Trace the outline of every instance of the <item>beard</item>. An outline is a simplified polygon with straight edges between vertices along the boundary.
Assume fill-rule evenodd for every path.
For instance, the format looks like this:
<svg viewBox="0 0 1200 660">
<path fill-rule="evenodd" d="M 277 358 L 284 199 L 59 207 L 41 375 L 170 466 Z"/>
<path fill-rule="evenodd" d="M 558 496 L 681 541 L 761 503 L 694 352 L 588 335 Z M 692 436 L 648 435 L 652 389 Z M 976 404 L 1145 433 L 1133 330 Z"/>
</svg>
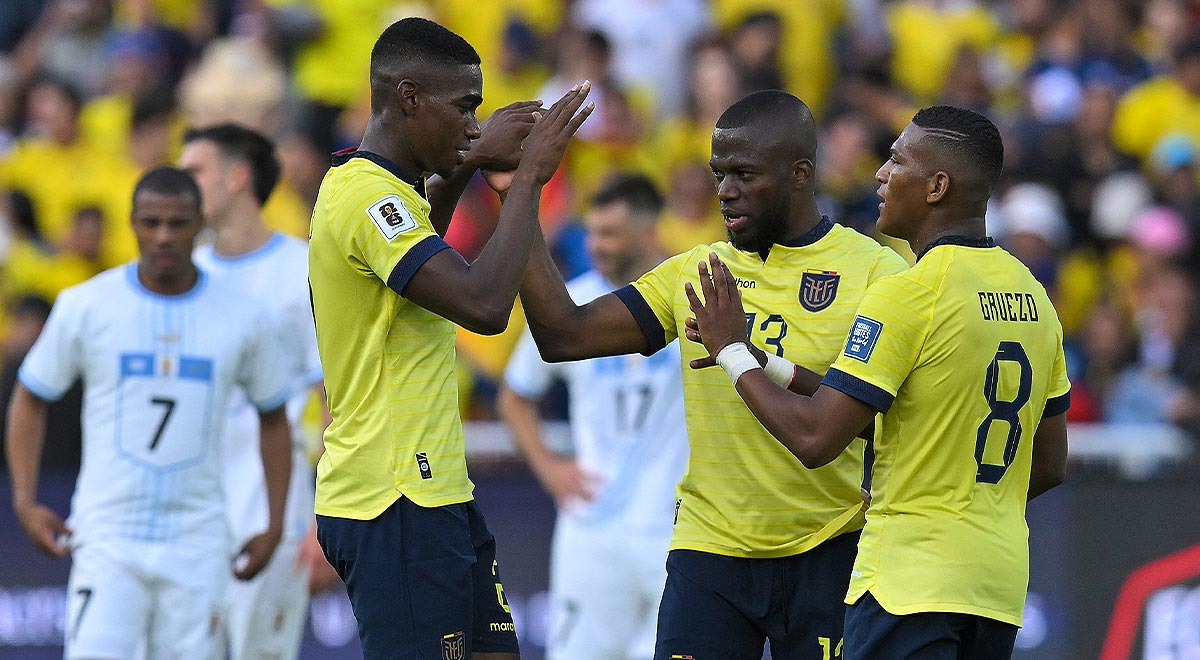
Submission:
<svg viewBox="0 0 1200 660">
<path fill-rule="evenodd" d="M 727 229 L 730 243 L 737 249 L 743 251 L 764 254 L 774 245 L 783 239 L 786 231 L 788 215 L 784 209 L 773 212 L 764 213 L 752 226 L 736 235 Z"/>
</svg>

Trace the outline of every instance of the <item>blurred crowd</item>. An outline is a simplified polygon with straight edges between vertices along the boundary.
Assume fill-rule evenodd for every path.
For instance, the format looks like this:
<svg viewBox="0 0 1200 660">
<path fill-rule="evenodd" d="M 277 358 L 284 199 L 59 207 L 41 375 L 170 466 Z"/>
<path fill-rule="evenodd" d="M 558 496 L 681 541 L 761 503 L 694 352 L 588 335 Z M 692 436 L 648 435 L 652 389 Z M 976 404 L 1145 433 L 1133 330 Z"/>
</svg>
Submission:
<svg viewBox="0 0 1200 660">
<path fill-rule="evenodd" d="M 568 278 L 588 268 L 578 216 L 597 184 L 612 171 L 642 171 L 656 180 L 668 202 L 657 233 L 667 254 L 725 237 L 707 162 L 712 126 L 725 107 L 749 91 L 783 88 L 807 101 L 822 128 L 817 168 L 822 210 L 840 223 L 875 236 L 877 168 L 916 109 L 937 102 L 969 107 L 990 116 L 1004 131 L 1007 169 L 987 217 L 990 234 L 1025 262 L 1052 294 L 1067 336 L 1073 392 L 1072 422 L 1172 422 L 1200 435 L 1200 240 L 1200 3 L 1185 0 L 5 0 L 0 25 L 0 319 L 5 393 L 59 290 L 136 255 L 128 220 L 132 185 L 144 168 L 176 160 L 185 128 L 235 120 L 275 138 L 284 177 L 263 211 L 272 228 L 303 237 L 331 151 L 356 146 L 369 112 L 367 74 L 370 47 L 383 27 L 404 16 L 421 15 L 441 22 L 473 43 L 483 59 L 485 101 L 479 116 L 516 99 L 552 100 L 579 79 L 591 79 L 597 109 L 579 133 L 564 166 L 543 194 L 541 221 Z M 523 322 L 518 305 L 508 332 L 496 337 L 459 334 L 464 417 L 492 419 L 494 388 Z M 480 249 L 498 218 L 498 202 L 481 179 L 462 198 L 446 240 L 470 259 Z M 911 259 L 907 247 L 878 236 Z"/>
</svg>

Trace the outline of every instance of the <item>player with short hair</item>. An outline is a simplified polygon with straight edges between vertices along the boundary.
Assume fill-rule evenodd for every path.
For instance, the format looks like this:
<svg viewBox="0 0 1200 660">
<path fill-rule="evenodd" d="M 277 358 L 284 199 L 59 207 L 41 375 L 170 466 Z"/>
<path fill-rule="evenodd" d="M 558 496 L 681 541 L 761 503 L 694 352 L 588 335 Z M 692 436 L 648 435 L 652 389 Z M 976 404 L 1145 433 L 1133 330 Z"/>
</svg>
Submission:
<svg viewBox="0 0 1200 660">
<path fill-rule="evenodd" d="M 869 238 L 835 224 L 817 210 L 814 194 L 817 131 L 811 113 L 801 100 L 778 90 L 755 93 L 732 104 L 715 124 L 710 162 L 730 241 L 700 247 L 668 259 L 631 284 L 580 306 L 571 300 L 543 242 L 534 251 L 520 295 L 543 359 L 558 361 L 631 353 L 654 354 L 683 333 L 690 312 L 681 282 L 693 279 L 696 260 L 714 250 L 730 261 L 748 302 L 742 328 L 777 362 L 792 360 L 820 373 L 836 356 L 867 284 L 907 267 L 898 255 Z M 862 521 L 863 443 L 856 443 L 824 471 L 808 472 L 764 430 L 718 371 L 684 369 L 683 380 L 690 453 L 687 471 L 677 491 L 677 519 L 667 561 L 668 577 L 660 609 L 655 658 L 687 657 L 758 660 L 767 639 L 776 660 L 821 658 L 840 644 L 844 609 L 841 603 Z M 690 344 L 680 346 L 683 360 L 701 359 L 704 351 Z M 780 380 L 791 382 L 793 370 L 789 364 Z"/>
<path fill-rule="evenodd" d="M 200 191 L 187 172 L 161 166 L 144 174 L 133 192 L 132 223 L 139 247 L 140 260 L 107 271 L 60 294 L 42 334 L 24 362 L 11 400 L 7 434 L 14 507 L 25 531 L 39 548 L 55 556 L 72 555 L 65 658 L 133 658 L 140 648 L 150 658 L 206 658 L 212 649 L 212 632 L 235 553 L 234 574 L 242 580 L 253 578 L 268 562 L 283 533 L 284 506 L 290 471 L 290 437 L 284 406 L 291 385 L 269 320 L 249 298 L 198 270 L 191 260 L 194 239 L 203 226 Z M 266 474 L 268 518 L 266 530 L 248 539 L 237 552 L 228 532 L 221 489 L 220 434 L 231 392 L 240 386 L 260 413 L 262 468 Z M 83 459 L 68 525 L 36 499 L 36 490 L 47 403 L 60 397 L 78 377 L 84 384 Z"/>
<path fill-rule="evenodd" d="M 506 326 L 536 228 L 540 190 L 556 170 L 570 138 L 592 110 L 583 105 L 590 86 L 579 84 L 543 113 L 536 102 L 513 104 L 496 112 L 481 131 L 474 112 L 483 99 L 479 56 L 463 38 L 429 20 L 410 18 L 393 23 L 378 39 L 371 54 L 371 116 L 360 148 L 337 154 L 320 190 L 311 225 L 310 278 L 318 341 L 332 419 L 323 437 L 326 450 L 317 467 L 316 507 L 319 540 L 327 558 L 346 583 L 366 657 L 516 658 L 515 629 L 498 574 L 495 543 L 472 496 L 459 411 L 454 351 L 455 324 L 486 334 L 497 334 Z M 463 187 L 477 168 L 510 169 L 520 160 L 495 232 L 474 261 L 468 262 L 440 238 Z M 427 200 L 424 178 L 430 172 L 445 178 Z"/>
<path fill-rule="evenodd" d="M 909 271 L 873 283 L 861 303 L 844 348 L 812 397 L 799 397 L 772 384 L 746 350 L 736 283 L 718 255 L 699 267 L 704 302 L 686 285 L 699 328 L 689 331 L 727 371 L 758 420 L 809 468 L 824 469 L 879 412 L 884 415 L 876 433 L 872 499 L 848 593 L 845 658 L 880 660 L 911 658 L 988 660 L 1010 658 L 1021 619 L 1028 580 L 1026 501 L 1062 482 L 1066 456 L 1065 414 L 1070 402 L 1060 324 L 1048 296 L 1027 268 L 985 236 L 985 205 L 1002 169 L 1003 147 L 997 128 L 982 115 L 960 108 L 937 106 L 920 110 L 892 146 L 890 157 L 879 170 L 880 231 L 907 241 L 919 258 Z"/>
<path fill-rule="evenodd" d="M 686 466 L 688 452 L 678 345 L 674 343 L 650 357 L 614 356 L 557 364 L 543 363 L 531 336 L 525 332 L 509 361 L 498 399 L 498 409 L 543 487 L 555 498 L 558 509 L 550 560 L 551 622 L 547 657 L 551 660 L 618 660 L 653 657 L 655 622 L 666 576 L 663 563 L 672 531 L 675 488 Z M 621 174 L 604 181 L 585 214 L 586 243 L 594 268 L 567 283 L 573 299 L 584 303 L 634 280 L 664 260 L 654 234 L 664 200 L 646 176 Z M 539 430 L 538 401 L 557 379 L 567 382 L 574 457 L 557 456 L 545 444 Z"/>
<path fill-rule="evenodd" d="M 313 475 L 300 425 L 302 413 L 314 392 L 323 401 L 322 379 L 308 290 L 308 250 L 306 241 L 266 229 L 260 211 L 278 181 L 281 169 L 271 141 L 255 131 L 235 124 L 221 124 L 187 131 L 179 166 L 193 175 L 202 191 L 205 222 L 215 233 L 215 241 L 196 248 L 192 258 L 204 272 L 224 279 L 259 302 L 276 328 L 294 393 L 285 406 L 292 431 L 292 471 L 283 537 L 268 566 L 252 580 L 232 584 L 226 593 L 218 656 L 238 660 L 268 657 L 283 660 L 298 656 L 309 599 L 308 568 L 301 560 L 301 548 L 313 526 Z M 236 542 L 253 536 L 266 527 L 265 509 L 266 489 L 256 446 L 258 430 L 256 410 L 240 389 L 232 397 L 223 432 L 222 475 L 230 527 Z"/>
</svg>

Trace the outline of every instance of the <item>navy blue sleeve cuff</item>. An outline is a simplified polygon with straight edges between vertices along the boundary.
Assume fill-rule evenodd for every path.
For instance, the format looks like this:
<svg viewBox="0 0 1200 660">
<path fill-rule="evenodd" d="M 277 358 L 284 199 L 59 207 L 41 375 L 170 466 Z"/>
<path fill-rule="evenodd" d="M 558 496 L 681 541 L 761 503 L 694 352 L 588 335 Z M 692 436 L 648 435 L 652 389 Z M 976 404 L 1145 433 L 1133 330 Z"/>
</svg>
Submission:
<svg viewBox="0 0 1200 660">
<path fill-rule="evenodd" d="M 626 306 L 633 316 L 647 341 L 648 347 L 642 354 L 648 356 L 653 354 L 665 347 L 666 343 L 664 330 L 661 324 L 639 291 L 633 285 L 629 284 L 613 292 Z"/>
<path fill-rule="evenodd" d="M 439 236 L 433 235 L 424 239 L 410 249 L 396 264 L 387 280 L 387 286 L 398 294 L 403 296 L 404 289 L 415 274 L 424 263 L 435 254 L 451 247 Z"/>
<path fill-rule="evenodd" d="M 1048 400 L 1044 409 L 1042 417 L 1047 418 L 1057 416 L 1066 413 L 1070 406 L 1070 391 L 1058 397 L 1055 397 Z"/>
<path fill-rule="evenodd" d="M 837 390 L 870 406 L 882 413 L 886 413 L 894 401 L 894 396 L 883 389 L 844 372 L 831 368 L 824 376 L 822 384 Z"/>
</svg>

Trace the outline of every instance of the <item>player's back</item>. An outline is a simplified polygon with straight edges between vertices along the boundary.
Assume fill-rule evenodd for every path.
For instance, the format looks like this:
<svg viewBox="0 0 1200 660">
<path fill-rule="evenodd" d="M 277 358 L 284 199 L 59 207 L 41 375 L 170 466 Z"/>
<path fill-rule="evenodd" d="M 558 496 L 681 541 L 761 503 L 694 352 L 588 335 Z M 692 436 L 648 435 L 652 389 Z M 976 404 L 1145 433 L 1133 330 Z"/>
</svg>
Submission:
<svg viewBox="0 0 1200 660">
<path fill-rule="evenodd" d="M 35 394 L 52 400 L 78 376 L 84 379 L 83 459 L 70 520 L 77 537 L 119 537 L 145 541 L 175 541 L 186 536 L 221 542 L 226 538 L 217 454 L 227 398 L 237 382 L 246 386 L 255 402 L 268 409 L 282 404 L 288 390 L 271 343 L 270 328 L 257 308 L 235 290 L 221 285 L 202 273 L 193 289 L 183 294 L 167 296 L 148 291 L 138 280 L 136 262 L 109 270 L 65 292 L 59 298 L 43 336 L 22 367 L 22 379 Z"/>
<path fill-rule="evenodd" d="M 873 495 L 850 593 L 851 601 L 868 589 L 891 614 L 936 611 L 962 612 L 1019 624 L 1028 571 L 1027 529 L 1024 516 L 1029 483 L 1033 437 L 1049 401 L 1055 415 L 1066 392 L 1061 325 L 1043 288 L 1017 259 L 995 246 L 948 244 L 927 251 L 911 270 L 882 280 L 873 287 L 852 329 L 845 356 L 833 367 L 853 371 L 853 361 L 870 362 L 892 371 L 893 382 L 902 382 L 876 436 Z M 875 343 L 879 333 L 901 330 L 912 352 L 893 343 Z"/>
</svg>

